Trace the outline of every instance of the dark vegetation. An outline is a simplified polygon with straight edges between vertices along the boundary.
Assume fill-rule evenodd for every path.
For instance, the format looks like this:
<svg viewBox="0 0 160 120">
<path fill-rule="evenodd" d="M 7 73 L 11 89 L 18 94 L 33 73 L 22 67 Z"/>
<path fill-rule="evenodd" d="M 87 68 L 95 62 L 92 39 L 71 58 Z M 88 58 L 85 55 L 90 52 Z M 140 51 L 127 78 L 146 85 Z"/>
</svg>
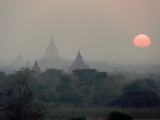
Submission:
<svg viewBox="0 0 160 120">
<path fill-rule="evenodd" d="M 72 117 L 71 120 L 86 120 L 86 117 L 84 116 L 80 116 L 76 117 Z"/>
<path fill-rule="evenodd" d="M 44 116 L 46 113 L 45 107 L 39 102 L 34 99 L 36 98 L 34 98 L 38 92 L 41 92 L 38 90 L 41 86 L 32 76 L 34 72 L 30 70 L 27 68 L 20 70 L 15 72 L 15 74 L 7 76 L 5 80 L 3 81 L 1 81 L 1 90 L 3 94 L 3 96 L 1 99 L 0 106 L 0 110 L 3 116 L 1 119 L 10 120 L 34 120 L 41 119 L 43 120 Z M 34 90 L 35 89 L 37 90 Z"/>
<path fill-rule="evenodd" d="M 116 110 L 120 110 L 124 112 L 128 112 L 132 113 L 135 117 L 133 118 L 160 118 L 159 112 L 160 110 L 160 73 L 125 73 L 121 72 L 114 74 L 103 72 L 99 72 L 94 69 L 90 69 L 74 70 L 72 74 L 66 73 L 62 70 L 52 69 L 48 69 L 43 72 L 38 74 L 34 74 L 29 68 L 24 68 L 12 74 L 8 75 L 7 76 L 4 72 L 0 72 L 0 114 L 1 118 L 6 119 L 20 120 L 45 119 L 43 118 L 58 119 L 67 118 L 78 119 L 78 116 L 83 116 L 93 118 L 97 118 L 99 117 L 104 119 L 112 111 Z M 135 78 L 135 80 L 131 80 Z"/>
<path fill-rule="evenodd" d="M 131 114 L 126 112 L 118 111 L 115 110 L 115 111 L 110 112 L 108 116 L 105 120 L 132 120 L 133 119 L 133 115 L 131 115 Z"/>
</svg>

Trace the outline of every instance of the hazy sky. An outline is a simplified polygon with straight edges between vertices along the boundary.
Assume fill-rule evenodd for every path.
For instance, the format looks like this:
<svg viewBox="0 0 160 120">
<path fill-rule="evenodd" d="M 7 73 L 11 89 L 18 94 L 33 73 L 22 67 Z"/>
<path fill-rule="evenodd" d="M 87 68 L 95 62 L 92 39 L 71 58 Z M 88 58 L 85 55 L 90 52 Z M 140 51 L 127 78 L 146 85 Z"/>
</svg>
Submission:
<svg viewBox="0 0 160 120">
<path fill-rule="evenodd" d="M 51 35 L 52 33 L 54 40 L 54 42 L 59 51 L 60 56 L 65 59 L 75 59 L 75 58 L 80 48 L 84 60 L 93 60 L 97 59 L 99 60 L 127 62 L 132 62 L 134 63 L 138 61 L 158 62 L 158 60 L 160 65 L 160 0 L 0 0 L 0 61 L 13 61 L 17 55 L 19 50 L 20 50 L 23 57 L 25 61 L 27 60 L 33 61 L 35 58 L 40 59 L 44 56 L 45 51 L 50 41 Z M 133 41 L 135 36 L 142 33 L 147 35 L 151 38 L 151 43 L 149 47 L 141 48 L 134 46 Z"/>
</svg>

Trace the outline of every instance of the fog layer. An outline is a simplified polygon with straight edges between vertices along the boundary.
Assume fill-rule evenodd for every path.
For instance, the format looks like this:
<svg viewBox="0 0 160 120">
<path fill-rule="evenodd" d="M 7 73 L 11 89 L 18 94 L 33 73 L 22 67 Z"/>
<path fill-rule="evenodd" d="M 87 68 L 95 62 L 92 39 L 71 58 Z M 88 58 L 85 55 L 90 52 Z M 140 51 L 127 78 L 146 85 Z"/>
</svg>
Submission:
<svg viewBox="0 0 160 120">
<path fill-rule="evenodd" d="M 3 62 L 9 61 L 10 62 L 14 61 L 20 49 L 21 54 L 25 61 L 27 61 L 27 59 L 32 62 L 36 59 L 41 59 L 44 55 L 46 49 L 50 41 L 51 34 L 53 36 L 54 42 L 59 52 L 59 55 L 64 59 L 74 60 L 80 48 L 84 60 L 96 60 L 94 59 L 109 61 L 109 62 L 132 63 L 140 62 L 141 63 L 145 62 L 149 63 L 160 64 L 160 57 L 159 53 L 160 47 L 160 33 L 159 35 L 160 27 L 160 6 L 160 0 L 136 0 L 132 1 L 124 0 L 119 1 L 113 0 L 103 0 L 99 1 L 95 0 L 48 0 L 34 0 L 21 1 L 17 0 L 11 1 L 5 0 L 1 0 L 0 3 L 0 61 Z M 134 37 L 139 34 L 147 34 L 151 38 L 151 42 L 150 46 L 143 48 L 139 48 L 133 45 L 133 41 Z"/>
</svg>

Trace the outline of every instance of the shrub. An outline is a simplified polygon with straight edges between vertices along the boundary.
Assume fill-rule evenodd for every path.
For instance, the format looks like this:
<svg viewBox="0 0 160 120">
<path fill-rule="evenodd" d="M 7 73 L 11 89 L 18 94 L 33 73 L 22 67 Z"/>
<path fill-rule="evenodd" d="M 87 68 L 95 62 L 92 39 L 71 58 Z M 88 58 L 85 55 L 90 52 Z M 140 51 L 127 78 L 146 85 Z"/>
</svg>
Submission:
<svg viewBox="0 0 160 120">
<path fill-rule="evenodd" d="M 71 120 L 86 120 L 86 117 L 84 116 L 80 116 L 76 117 L 72 117 Z"/>
<path fill-rule="evenodd" d="M 133 116 L 129 113 L 121 111 L 115 111 L 117 110 L 110 112 L 108 116 L 105 120 L 132 120 L 133 118 Z"/>
</svg>

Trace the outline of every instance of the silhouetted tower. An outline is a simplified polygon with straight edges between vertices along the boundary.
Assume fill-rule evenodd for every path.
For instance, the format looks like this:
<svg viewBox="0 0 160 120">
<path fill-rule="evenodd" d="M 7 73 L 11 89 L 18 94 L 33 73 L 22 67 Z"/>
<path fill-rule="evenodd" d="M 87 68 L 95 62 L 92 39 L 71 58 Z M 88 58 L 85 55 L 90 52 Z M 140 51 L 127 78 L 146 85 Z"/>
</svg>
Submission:
<svg viewBox="0 0 160 120">
<path fill-rule="evenodd" d="M 117 70 L 115 68 L 114 70 L 114 74 L 117 74 Z"/>
<path fill-rule="evenodd" d="M 58 50 L 55 45 L 53 41 L 53 37 L 51 35 L 51 40 L 45 52 L 45 53 L 44 57 L 39 60 L 39 64 L 43 70 L 49 68 L 59 68 L 60 69 L 62 65 L 63 61 L 63 60 L 58 54 Z"/>
<path fill-rule="evenodd" d="M 31 68 L 31 63 L 30 65 L 29 61 L 28 59 L 25 65 L 25 67 Z"/>
<path fill-rule="evenodd" d="M 40 67 L 38 65 L 37 61 L 35 60 L 34 66 L 32 68 L 33 72 L 34 70 L 36 74 L 40 73 L 41 71 Z"/>
<path fill-rule="evenodd" d="M 25 64 L 25 63 L 21 55 L 20 50 L 18 54 L 19 55 L 15 58 L 15 62 L 14 62 L 17 66 L 21 66 Z"/>
<path fill-rule="evenodd" d="M 78 54 L 73 64 L 68 68 L 68 72 L 71 72 L 76 69 L 89 69 L 91 68 L 84 63 L 86 62 L 84 62 L 80 52 L 80 49 L 78 53 Z"/>
<path fill-rule="evenodd" d="M 55 45 L 53 41 L 53 37 L 51 35 L 51 40 L 45 52 L 45 56 L 40 60 L 57 60 L 61 59 L 63 58 L 59 57 L 58 52 L 58 50 Z"/>
</svg>

